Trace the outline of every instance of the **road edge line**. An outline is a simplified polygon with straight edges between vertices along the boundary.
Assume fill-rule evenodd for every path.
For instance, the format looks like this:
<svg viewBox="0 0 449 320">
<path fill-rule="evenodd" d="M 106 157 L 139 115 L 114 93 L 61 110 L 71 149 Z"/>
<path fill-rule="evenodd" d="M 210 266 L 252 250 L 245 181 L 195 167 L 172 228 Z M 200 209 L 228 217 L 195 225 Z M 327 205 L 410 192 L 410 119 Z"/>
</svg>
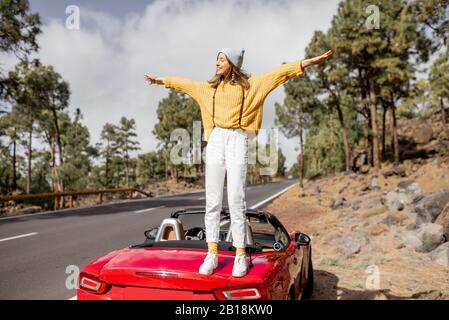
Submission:
<svg viewBox="0 0 449 320">
<path fill-rule="evenodd" d="M 250 207 L 250 209 L 252 209 L 254 210 L 268 202 L 279 196 L 300 183 L 297 182 L 285 188 L 277 193 L 262 201 Z"/>
</svg>

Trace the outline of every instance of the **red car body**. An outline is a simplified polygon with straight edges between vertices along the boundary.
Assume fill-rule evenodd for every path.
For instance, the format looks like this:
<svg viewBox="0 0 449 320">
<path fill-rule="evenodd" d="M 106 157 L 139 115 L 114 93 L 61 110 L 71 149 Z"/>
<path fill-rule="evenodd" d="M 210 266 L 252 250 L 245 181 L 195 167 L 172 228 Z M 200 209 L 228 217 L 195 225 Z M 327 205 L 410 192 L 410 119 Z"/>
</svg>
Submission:
<svg viewBox="0 0 449 320">
<path fill-rule="evenodd" d="M 246 276 L 238 278 L 232 277 L 232 270 L 235 254 L 230 243 L 225 241 L 219 243 L 218 267 L 212 275 L 202 275 L 197 272 L 207 253 L 207 243 L 203 240 L 185 240 L 149 241 L 145 244 L 124 248 L 105 255 L 89 263 L 82 271 L 79 278 L 79 288 L 76 295 L 79 300 L 136 300 L 140 299 L 157 300 L 192 300 L 261 299 L 299 299 L 310 295 L 313 287 L 313 274 L 310 238 L 305 234 L 298 232 L 287 233 L 290 242 L 279 251 L 259 246 L 247 247 L 247 260 L 251 265 Z M 267 221 L 273 222 L 278 231 L 286 233 L 285 229 L 275 217 L 266 211 L 247 210 L 247 217 L 255 216 L 268 218 Z M 260 234 L 265 237 L 262 232 L 255 232 L 256 238 Z M 189 214 L 187 209 L 183 209 L 182 214 Z M 171 217 L 178 217 L 176 213 Z"/>
</svg>

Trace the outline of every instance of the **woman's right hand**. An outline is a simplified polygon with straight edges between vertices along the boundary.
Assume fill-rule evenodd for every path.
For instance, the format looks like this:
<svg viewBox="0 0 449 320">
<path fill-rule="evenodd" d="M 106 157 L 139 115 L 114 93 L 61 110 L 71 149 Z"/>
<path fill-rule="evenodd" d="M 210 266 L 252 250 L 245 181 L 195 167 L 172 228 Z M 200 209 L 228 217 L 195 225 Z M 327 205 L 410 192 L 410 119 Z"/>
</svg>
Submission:
<svg viewBox="0 0 449 320">
<path fill-rule="evenodd" d="M 147 73 L 147 74 L 144 75 L 144 80 L 150 83 L 151 84 L 163 84 L 163 81 L 159 79 L 158 79 L 154 76 L 151 75 Z"/>
</svg>

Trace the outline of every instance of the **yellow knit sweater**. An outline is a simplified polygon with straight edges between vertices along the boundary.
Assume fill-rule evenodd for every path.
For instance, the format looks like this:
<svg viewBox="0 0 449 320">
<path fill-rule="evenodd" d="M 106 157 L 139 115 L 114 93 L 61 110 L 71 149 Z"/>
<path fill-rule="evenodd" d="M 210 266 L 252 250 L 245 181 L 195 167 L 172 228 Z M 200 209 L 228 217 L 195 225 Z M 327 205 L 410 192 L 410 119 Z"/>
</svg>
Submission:
<svg viewBox="0 0 449 320">
<path fill-rule="evenodd" d="M 207 142 L 214 126 L 226 128 L 238 128 L 242 101 L 242 87 L 239 85 L 232 85 L 223 81 L 219 85 L 215 94 L 215 112 L 213 118 L 213 97 L 215 90 L 208 82 L 193 81 L 188 79 L 176 76 L 168 76 L 163 79 L 165 87 L 170 88 L 190 96 L 197 102 L 201 109 L 202 120 L 204 128 L 204 138 Z M 262 124 L 263 106 L 264 101 L 268 94 L 277 87 L 292 78 L 298 76 L 303 75 L 304 71 L 301 65 L 301 59 L 294 62 L 283 64 L 268 72 L 257 76 L 252 76 L 248 79 L 250 87 L 244 90 L 245 98 L 241 118 L 241 128 L 246 131 L 250 136 L 257 136 Z"/>
</svg>

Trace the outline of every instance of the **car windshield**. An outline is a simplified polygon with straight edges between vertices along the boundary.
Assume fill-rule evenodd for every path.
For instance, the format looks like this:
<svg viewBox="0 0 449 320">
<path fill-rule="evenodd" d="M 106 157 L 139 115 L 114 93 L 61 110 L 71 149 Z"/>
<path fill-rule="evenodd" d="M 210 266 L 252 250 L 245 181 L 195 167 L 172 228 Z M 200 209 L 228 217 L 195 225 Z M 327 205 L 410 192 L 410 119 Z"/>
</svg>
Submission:
<svg viewBox="0 0 449 320">
<path fill-rule="evenodd" d="M 161 227 L 165 230 L 163 226 L 146 231 L 146 239 L 144 243 L 135 247 L 145 245 L 149 247 L 173 246 L 187 248 L 207 248 L 204 221 L 204 211 L 195 212 L 181 213 L 177 215 L 175 220 L 180 224 L 183 233 L 180 237 L 173 236 L 174 230 L 168 226 L 168 232 L 158 232 Z M 247 240 L 247 247 L 257 248 L 261 251 L 269 251 L 274 249 L 276 243 L 281 245 L 281 249 L 275 249 L 279 251 L 286 247 L 290 241 L 290 237 L 284 228 L 277 222 L 274 226 L 264 214 L 247 214 L 248 226 L 247 230 L 251 233 Z M 236 249 L 232 247 L 232 233 L 229 235 L 230 225 L 230 218 L 229 214 L 221 213 L 219 241 L 221 251 L 232 251 Z M 258 250 L 254 249 L 253 252 Z"/>
</svg>

